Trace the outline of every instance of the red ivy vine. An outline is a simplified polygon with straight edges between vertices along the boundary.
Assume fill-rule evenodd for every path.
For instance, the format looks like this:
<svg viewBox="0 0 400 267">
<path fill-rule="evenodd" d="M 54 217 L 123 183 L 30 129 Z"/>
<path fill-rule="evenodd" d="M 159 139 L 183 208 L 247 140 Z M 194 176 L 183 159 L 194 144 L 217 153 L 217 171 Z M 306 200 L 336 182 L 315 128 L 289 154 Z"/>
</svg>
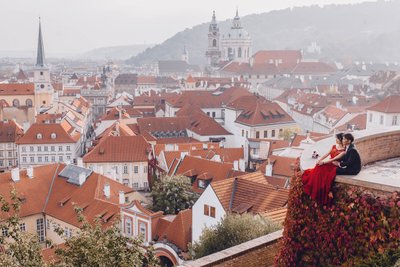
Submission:
<svg viewBox="0 0 400 267">
<path fill-rule="evenodd" d="M 389 248 L 397 248 L 400 243 L 400 195 L 396 192 L 389 196 L 376 196 L 368 192 L 364 192 L 362 188 L 341 184 L 333 185 L 334 199 L 333 204 L 329 207 L 319 205 L 303 192 L 301 173 L 298 166 L 291 181 L 291 190 L 288 203 L 288 210 L 285 222 L 281 249 L 277 256 L 275 266 L 354 266 L 362 260 L 383 252 Z"/>
</svg>

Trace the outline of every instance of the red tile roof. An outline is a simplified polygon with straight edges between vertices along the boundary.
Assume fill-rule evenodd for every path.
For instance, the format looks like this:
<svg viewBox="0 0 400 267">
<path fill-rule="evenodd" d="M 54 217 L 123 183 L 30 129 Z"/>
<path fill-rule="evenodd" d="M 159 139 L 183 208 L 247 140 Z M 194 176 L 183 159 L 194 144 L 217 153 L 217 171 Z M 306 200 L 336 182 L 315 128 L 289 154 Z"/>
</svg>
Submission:
<svg viewBox="0 0 400 267">
<path fill-rule="evenodd" d="M 356 116 L 355 117 L 344 124 L 336 128 L 337 131 L 341 131 L 343 132 L 351 130 L 365 130 L 366 128 L 367 118 L 367 114 L 360 114 Z"/>
<path fill-rule="evenodd" d="M 187 209 L 179 212 L 173 220 L 169 224 L 165 223 L 159 223 L 161 228 L 166 228 L 164 231 L 160 232 L 160 239 L 165 238 L 170 242 L 174 244 L 178 247 L 183 251 L 188 251 L 188 245 L 191 241 L 192 219 L 192 209 Z M 159 221 L 164 221 L 163 219 Z M 164 225 L 167 224 L 167 227 Z M 157 224 L 157 228 L 159 227 Z"/>
<path fill-rule="evenodd" d="M 17 144 L 43 144 L 66 143 L 77 143 L 81 136 L 79 132 L 75 131 L 75 128 L 68 123 L 67 120 L 64 120 L 60 123 L 50 123 L 46 124 L 40 123 L 34 123 L 27 131 L 17 142 Z M 51 138 L 53 133 L 55 134 L 55 138 Z M 38 138 L 38 134 L 41 134 L 41 138 Z"/>
<path fill-rule="evenodd" d="M 156 77 L 152 76 L 137 76 L 137 84 L 152 84 L 156 85 L 157 83 Z"/>
<path fill-rule="evenodd" d="M 148 160 L 147 152 L 150 146 L 145 140 L 142 136 L 108 136 L 101 142 L 92 150 L 83 157 L 83 161 L 87 163 L 102 162 L 144 162 Z"/>
<path fill-rule="evenodd" d="M 14 183 L 11 179 L 11 172 L 0 174 L 0 194 L 5 196 L 7 200 L 10 196 L 10 190 L 11 186 L 15 187 L 18 195 L 23 198 L 20 215 L 22 217 L 44 213 L 79 228 L 81 224 L 77 219 L 74 209 L 74 204 L 81 207 L 85 206 L 83 214 L 91 223 L 100 213 L 105 213 L 105 217 L 112 216 L 106 221 L 102 221 L 104 226 L 110 226 L 113 219 L 117 218 L 119 211 L 119 191 L 123 191 L 127 193 L 133 192 L 133 190 L 117 182 L 96 173 L 92 173 L 86 180 L 81 187 L 68 182 L 66 178 L 57 175 L 64 169 L 66 165 L 62 164 L 50 164 L 33 168 L 33 178 L 28 178 L 25 170 L 20 172 L 20 181 Z M 106 183 L 110 185 L 110 198 L 106 198 L 103 194 L 103 188 Z M 67 200 L 61 206 L 59 202 L 63 200 Z"/>
<path fill-rule="evenodd" d="M 0 84 L 0 96 L 3 95 L 34 95 L 34 84 L 32 83 L 26 83 L 24 84 Z"/>
<path fill-rule="evenodd" d="M 275 176 L 290 177 L 293 175 L 294 171 L 294 167 L 296 160 L 296 158 L 292 158 L 279 156 L 272 155 L 268 158 L 273 165 L 273 170 L 272 175 Z M 261 173 L 265 173 L 266 165 L 268 164 L 268 160 L 260 166 Z"/>
<path fill-rule="evenodd" d="M 367 109 L 367 110 L 380 112 L 387 113 L 400 113 L 400 107 L 399 102 L 400 104 L 400 95 L 393 95 L 386 97 L 386 98 L 375 105 L 368 108 Z"/>
<path fill-rule="evenodd" d="M 240 176 L 236 178 L 227 179 L 212 183 L 211 185 L 220 202 L 226 211 L 230 210 L 235 212 L 242 213 L 248 211 L 254 213 L 259 213 L 283 207 L 287 203 L 289 192 L 287 189 L 278 189 L 268 183 L 265 177 L 262 173 L 257 172 Z M 244 211 L 240 209 L 246 207 Z M 230 202 L 233 205 L 230 207 Z"/>
<path fill-rule="evenodd" d="M 271 60 L 275 63 L 276 60 L 281 60 L 283 61 L 279 64 L 286 64 L 293 65 L 293 66 L 300 62 L 302 59 L 302 55 L 300 50 L 261 50 L 256 53 L 253 57 L 254 61 L 254 64 L 261 64 L 270 63 L 270 59 Z"/>
<path fill-rule="evenodd" d="M 294 74 L 327 74 L 334 73 L 338 70 L 336 68 L 325 63 L 321 62 L 301 62 L 296 65 L 292 72 Z"/>
<path fill-rule="evenodd" d="M 23 130 L 21 126 L 14 121 L 12 120 L 9 120 L 5 121 L 0 121 L 0 143 L 13 143 L 17 141 L 23 134 Z"/>
</svg>

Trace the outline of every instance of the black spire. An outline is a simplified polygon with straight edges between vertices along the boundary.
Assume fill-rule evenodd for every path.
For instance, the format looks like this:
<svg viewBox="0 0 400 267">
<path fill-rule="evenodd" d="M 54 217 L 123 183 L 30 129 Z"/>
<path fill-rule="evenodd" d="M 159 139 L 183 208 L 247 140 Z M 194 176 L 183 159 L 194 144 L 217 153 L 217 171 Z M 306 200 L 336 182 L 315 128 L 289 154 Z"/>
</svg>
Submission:
<svg viewBox="0 0 400 267">
<path fill-rule="evenodd" d="M 38 41 L 37 56 L 36 67 L 45 67 L 45 58 L 43 42 L 41 29 L 41 25 L 40 16 L 39 19 L 39 28 Z"/>
</svg>

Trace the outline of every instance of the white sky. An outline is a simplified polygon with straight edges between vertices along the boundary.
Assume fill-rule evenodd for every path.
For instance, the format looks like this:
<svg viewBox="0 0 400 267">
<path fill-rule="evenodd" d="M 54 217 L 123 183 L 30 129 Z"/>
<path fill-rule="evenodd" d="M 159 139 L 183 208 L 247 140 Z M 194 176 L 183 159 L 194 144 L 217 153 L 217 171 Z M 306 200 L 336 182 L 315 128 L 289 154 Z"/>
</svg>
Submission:
<svg viewBox="0 0 400 267">
<path fill-rule="evenodd" d="M 150 43 L 160 43 L 180 31 L 198 24 L 211 21 L 212 10 L 216 10 L 217 20 L 225 20 L 233 17 L 238 6 L 240 16 L 296 6 L 336 4 L 365 2 L 365 0 L 231 0 L 95 0 L 0 0 L 0 50 L 35 50 L 37 43 L 38 17 L 41 16 L 46 53 L 62 53 L 69 54 L 82 52 L 99 47 L 122 45 Z"/>
</svg>

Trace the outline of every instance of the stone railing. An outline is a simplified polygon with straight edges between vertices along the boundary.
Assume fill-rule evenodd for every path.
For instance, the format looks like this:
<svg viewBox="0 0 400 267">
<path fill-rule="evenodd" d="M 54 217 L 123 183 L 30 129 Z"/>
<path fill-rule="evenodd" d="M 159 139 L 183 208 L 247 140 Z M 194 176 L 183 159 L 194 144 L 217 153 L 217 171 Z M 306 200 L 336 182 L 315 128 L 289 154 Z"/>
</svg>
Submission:
<svg viewBox="0 0 400 267">
<path fill-rule="evenodd" d="M 197 267 L 216 266 L 220 267 L 225 266 L 229 267 L 250 266 L 274 266 L 275 257 L 280 248 L 281 243 L 279 241 L 282 237 L 283 229 L 261 237 L 260 237 L 238 245 L 221 251 L 204 257 L 193 261 L 184 262 L 180 267 Z"/>
</svg>

